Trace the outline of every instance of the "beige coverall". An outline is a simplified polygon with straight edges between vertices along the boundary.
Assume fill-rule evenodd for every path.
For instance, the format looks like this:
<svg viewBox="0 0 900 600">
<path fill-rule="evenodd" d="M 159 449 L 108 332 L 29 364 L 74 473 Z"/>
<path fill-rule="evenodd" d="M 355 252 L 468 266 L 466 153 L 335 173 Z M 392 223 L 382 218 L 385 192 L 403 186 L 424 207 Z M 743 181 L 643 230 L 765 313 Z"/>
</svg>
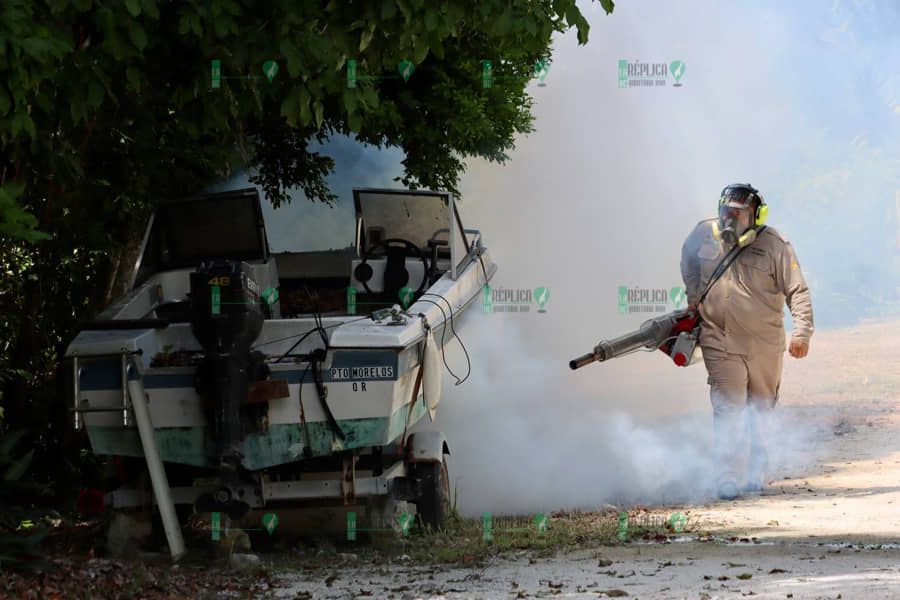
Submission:
<svg viewBox="0 0 900 600">
<path fill-rule="evenodd" d="M 786 343 L 783 322 L 783 308 L 786 302 L 793 319 L 792 339 L 808 342 L 814 330 L 810 294 L 791 244 L 773 228 L 767 227 L 754 242 L 746 247 L 710 290 L 698 309 L 701 316 L 700 343 L 707 370 L 713 409 L 718 483 L 730 482 L 740 486 L 742 472 L 746 473 L 748 483 L 762 484 L 768 464 L 766 446 L 770 442 L 771 412 L 777 402 Z M 689 304 L 696 304 L 711 275 L 729 249 L 714 238 L 712 226 L 716 218 L 699 222 L 682 247 L 681 269 Z M 749 437 L 749 465 L 747 459 L 745 427 Z"/>
</svg>

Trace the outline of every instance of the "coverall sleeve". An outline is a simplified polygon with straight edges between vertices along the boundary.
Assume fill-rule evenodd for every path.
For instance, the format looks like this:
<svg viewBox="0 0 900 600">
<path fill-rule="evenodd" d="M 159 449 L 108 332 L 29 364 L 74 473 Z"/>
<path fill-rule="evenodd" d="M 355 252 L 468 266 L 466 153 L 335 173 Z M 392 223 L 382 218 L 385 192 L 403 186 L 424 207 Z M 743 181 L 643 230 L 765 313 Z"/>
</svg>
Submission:
<svg viewBox="0 0 900 600">
<path fill-rule="evenodd" d="M 793 324 L 792 331 L 792 339 L 808 342 L 814 331 L 813 316 L 810 293 L 792 245 L 786 241 L 783 247 L 780 259 L 776 261 L 776 279 L 785 297 L 785 301 L 791 312 Z"/>
<path fill-rule="evenodd" d="M 688 236 L 683 244 L 682 249 L 680 266 L 683 280 L 685 285 L 686 296 L 689 304 L 695 304 L 699 298 L 701 291 L 699 288 L 701 276 L 698 253 L 701 239 L 699 232 L 699 226 L 697 226 Z"/>
</svg>

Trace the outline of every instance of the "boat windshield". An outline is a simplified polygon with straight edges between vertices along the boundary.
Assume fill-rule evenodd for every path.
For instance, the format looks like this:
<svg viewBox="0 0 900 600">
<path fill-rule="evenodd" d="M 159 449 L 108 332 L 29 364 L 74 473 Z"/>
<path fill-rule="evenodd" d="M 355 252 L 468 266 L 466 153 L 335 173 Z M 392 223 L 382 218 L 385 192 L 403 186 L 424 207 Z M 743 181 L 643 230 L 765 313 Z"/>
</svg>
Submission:
<svg viewBox="0 0 900 600">
<path fill-rule="evenodd" d="M 262 217 L 256 191 L 251 189 L 204 196 L 161 206 L 156 211 L 143 253 L 137 280 L 138 284 L 155 272 L 194 266 L 207 259 L 265 260 L 267 254 Z"/>
<path fill-rule="evenodd" d="M 313 202 L 301 196 L 276 209 L 267 201 L 262 201 L 262 210 L 271 253 L 298 253 L 345 249 L 354 246 L 355 230 L 355 221 L 352 201 L 348 196 L 340 195 L 331 205 L 320 202 Z"/>
</svg>

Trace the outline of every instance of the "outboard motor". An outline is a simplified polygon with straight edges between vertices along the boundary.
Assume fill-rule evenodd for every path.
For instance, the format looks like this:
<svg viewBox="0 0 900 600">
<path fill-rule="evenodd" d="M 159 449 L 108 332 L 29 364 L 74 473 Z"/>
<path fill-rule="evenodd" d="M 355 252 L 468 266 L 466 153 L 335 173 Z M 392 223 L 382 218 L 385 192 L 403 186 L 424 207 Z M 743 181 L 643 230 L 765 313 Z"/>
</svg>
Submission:
<svg viewBox="0 0 900 600">
<path fill-rule="evenodd" d="M 197 371 L 195 386 L 208 412 L 212 412 L 212 429 L 224 481 L 237 483 L 237 470 L 241 460 L 241 443 L 242 433 L 241 406 L 247 400 L 251 373 L 258 371 L 258 353 L 250 353 L 251 345 L 261 332 L 264 319 L 258 286 L 251 276 L 251 267 L 242 261 L 212 261 L 203 263 L 190 277 L 191 324 L 193 333 L 205 351 L 205 356 Z"/>
</svg>

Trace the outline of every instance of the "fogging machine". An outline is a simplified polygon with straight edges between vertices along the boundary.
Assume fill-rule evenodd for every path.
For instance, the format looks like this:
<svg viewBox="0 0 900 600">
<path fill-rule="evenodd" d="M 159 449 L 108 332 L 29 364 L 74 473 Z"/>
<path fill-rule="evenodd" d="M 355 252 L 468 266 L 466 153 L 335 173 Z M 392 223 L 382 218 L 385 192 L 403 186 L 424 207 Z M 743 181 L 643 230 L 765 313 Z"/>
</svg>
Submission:
<svg viewBox="0 0 900 600">
<path fill-rule="evenodd" d="M 702 356 L 698 342 L 701 317 L 697 308 L 693 310 L 682 309 L 645 321 L 638 330 L 623 335 L 613 339 L 599 342 L 592 352 L 571 360 L 568 365 L 574 370 L 594 362 L 601 362 L 645 348 L 649 350 L 656 348 L 670 356 L 676 365 L 684 367 L 694 364 Z M 749 243 L 742 246 L 736 245 L 729 250 L 714 270 L 706 287 L 697 303 L 698 307 L 715 283 L 745 248 L 749 247 Z M 762 227 L 760 233 L 766 228 Z"/>
<path fill-rule="evenodd" d="M 677 310 L 676 311 L 645 321 L 638 330 L 623 335 L 613 339 L 599 342 L 593 351 L 570 361 L 569 366 L 574 370 L 594 362 L 601 362 L 627 354 L 643 348 L 651 350 L 657 348 L 670 356 L 677 366 L 688 366 L 695 363 L 701 355 L 698 340 L 700 317 L 695 311 Z"/>
</svg>

